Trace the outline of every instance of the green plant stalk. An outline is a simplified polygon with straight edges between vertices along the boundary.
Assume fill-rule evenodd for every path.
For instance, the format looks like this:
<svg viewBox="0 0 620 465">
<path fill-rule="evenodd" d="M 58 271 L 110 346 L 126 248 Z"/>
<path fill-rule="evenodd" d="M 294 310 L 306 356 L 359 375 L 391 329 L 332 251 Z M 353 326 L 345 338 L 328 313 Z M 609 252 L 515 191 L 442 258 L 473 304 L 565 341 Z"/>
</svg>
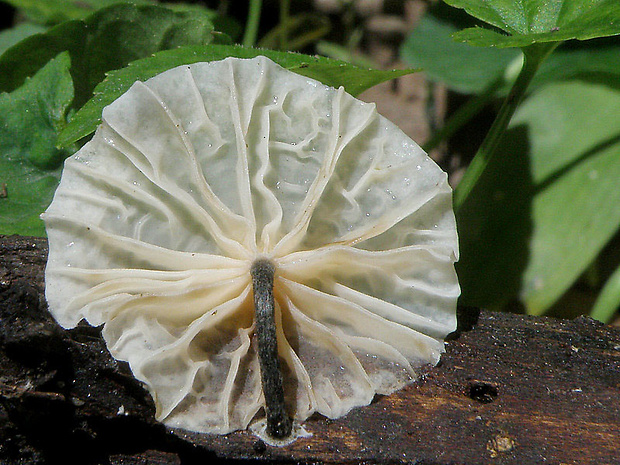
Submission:
<svg viewBox="0 0 620 465">
<path fill-rule="evenodd" d="M 520 72 L 489 131 L 475 156 L 455 190 L 454 197 L 454 207 L 457 212 L 463 204 L 484 172 L 495 153 L 500 141 L 508 126 L 512 117 L 524 96 L 528 87 L 541 64 L 561 42 L 534 44 L 522 49 L 524 54 L 524 63 Z"/>
<path fill-rule="evenodd" d="M 288 28 L 289 20 L 290 4 L 290 0 L 280 0 L 280 8 L 279 12 L 280 18 L 280 50 L 288 50 Z"/>
<path fill-rule="evenodd" d="M 249 9 L 248 18 L 245 29 L 243 40 L 243 45 L 246 47 L 253 47 L 256 43 L 257 38 L 261 12 L 262 6 L 262 0 L 250 0 L 249 5 Z"/>
<path fill-rule="evenodd" d="M 437 131 L 430 138 L 422 147 L 427 153 L 434 149 L 443 141 L 448 139 L 456 132 L 482 111 L 487 104 L 494 99 L 496 90 L 503 81 L 502 77 L 489 85 L 482 93 L 471 98 L 463 105 L 458 108 L 448 119 L 444 125 Z"/>
</svg>

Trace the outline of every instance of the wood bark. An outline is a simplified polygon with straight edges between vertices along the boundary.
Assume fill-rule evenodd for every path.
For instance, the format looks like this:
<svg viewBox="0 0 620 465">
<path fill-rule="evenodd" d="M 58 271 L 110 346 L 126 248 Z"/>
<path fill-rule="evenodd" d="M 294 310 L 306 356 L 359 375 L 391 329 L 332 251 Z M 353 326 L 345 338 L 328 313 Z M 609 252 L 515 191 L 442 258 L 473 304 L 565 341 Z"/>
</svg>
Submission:
<svg viewBox="0 0 620 465">
<path fill-rule="evenodd" d="M 57 326 L 46 310 L 43 279 L 47 248 L 45 239 L 0 235 L 0 464 L 196 464 L 215 463 L 438 464 L 620 464 L 620 330 L 583 317 L 573 321 L 480 311 L 469 308 L 459 310 L 459 330 L 450 338 L 439 366 L 424 368 L 419 380 L 393 395 L 376 398 L 370 406 L 355 409 L 343 418 L 332 420 L 313 415 L 304 426 L 313 435 L 281 448 L 268 446 L 246 431 L 223 436 L 206 435 L 168 429 L 153 419 L 154 407 L 148 392 L 133 378 L 127 365 L 110 357 L 100 335 L 100 329 L 82 325 L 68 332 Z"/>
</svg>

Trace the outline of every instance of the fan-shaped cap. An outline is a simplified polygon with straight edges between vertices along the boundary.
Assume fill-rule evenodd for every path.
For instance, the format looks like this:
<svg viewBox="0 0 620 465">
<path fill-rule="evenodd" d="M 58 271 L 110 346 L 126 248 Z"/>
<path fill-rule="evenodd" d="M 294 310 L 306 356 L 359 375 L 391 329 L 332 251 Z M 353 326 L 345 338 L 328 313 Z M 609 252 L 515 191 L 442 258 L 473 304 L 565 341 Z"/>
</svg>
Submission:
<svg viewBox="0 0 620 465">
<path fill-rule="evenodd" d="M 414 379 L 416 366 L 438 362 L 445 336 L 456 328 L 455 306 L 459 291 L 453 264 L 457 257 L 457 236 L 446 175 L 398 128 L 377 113 L 374 105 L 360 102 L 343 91 L 287 71 L 263 56 L 248 60 L 234 59 L 177 67 L 132 87 L 103 111 L 103 121 L 92 140 L 66 161 L 61 183 L 44 217 L 50 241 L 45 290 L 51 312 L 60 324 L 69 329 L 83 319 L 100 326 L 112 356 L 128 361 L 135 376 L 147 385 L 157 405 L 157 418 L 168 425 L 200 432 L 226 433 L 247 427 L 264 405 L 257 355 L 250 269 L 256 258 L 268 258 L 275 266 L 275 315 L 287 410 L 299 421 L 316 412 L 335 419 L 354 407 L 368 404 L 376 393 L 389 394 Z"/>
</svg>

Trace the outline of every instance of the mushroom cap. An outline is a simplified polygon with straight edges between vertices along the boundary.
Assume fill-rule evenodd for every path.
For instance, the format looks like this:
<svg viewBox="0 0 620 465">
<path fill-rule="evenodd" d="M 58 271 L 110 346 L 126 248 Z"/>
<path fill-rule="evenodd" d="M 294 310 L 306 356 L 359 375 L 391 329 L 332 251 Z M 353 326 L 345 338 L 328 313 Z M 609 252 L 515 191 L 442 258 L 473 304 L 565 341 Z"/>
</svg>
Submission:
<svg viewBox="0 0 620 465">
<path fill-rule="evenodd" d="M 410 138 L 375 111 L 375 105 L 361 102 L 343 91 L 291 72 L 264 57 L 183 65 L 136 84 L 103 111 L 102 123 L 91 141 L 66 161 L 59 189 L 44 216 L 49 240 L 49 256 L 46 271 L 46 295 L 51 313 L 64 328 L 75 327 L 83 318 L 92 325 L 103 325 L 103 336 L 113 357 L 128 362 L 136 378 L 144 382 L 155 400 L 157 419 L 168 425 L 199 432 L 225 433 L 246 427 L 264 406 L 254 330 L 254 314 L 250 267 L 256 258 L 268 258 L 277 266 L 274 287 L 278 347 L 282 368 L 287 409 L 296 420 L 304 420 L 315 411 L 333 419 L 371 401 L 375 393 L 389 394 L 415 379 L 418 366 L 437 363 L 443 348 L 443 338 L 456 328 L 456 301 L 460 292 L 454 267 L 459 252 L 448 177 Z"/>
</svg>

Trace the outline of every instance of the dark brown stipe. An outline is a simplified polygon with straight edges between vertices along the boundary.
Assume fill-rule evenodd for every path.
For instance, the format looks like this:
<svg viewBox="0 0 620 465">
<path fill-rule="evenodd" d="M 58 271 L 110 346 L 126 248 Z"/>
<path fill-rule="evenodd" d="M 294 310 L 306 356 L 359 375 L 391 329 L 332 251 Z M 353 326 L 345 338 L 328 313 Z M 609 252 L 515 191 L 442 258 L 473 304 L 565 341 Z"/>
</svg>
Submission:
<svg viewBox="0 0 620 465">
<path fill-rule="evenodd" d="M 253 281 L 253 289 L 256 320 L 255 328 L 258 344 L 258 352 L 261 374 L 261 380 L 266 406 L 267 428 L 267 435 L 277 439 L 282 439 L 290 435 L 292 430 L 292 422 L 286 411 L 284 400 L 283 382 L 278 355 L 275 319 L 275 307 L 273 290 L 275 267 L 268 259 L 257 259 L 251 267 L 251 274 Z"/>
</svg>

